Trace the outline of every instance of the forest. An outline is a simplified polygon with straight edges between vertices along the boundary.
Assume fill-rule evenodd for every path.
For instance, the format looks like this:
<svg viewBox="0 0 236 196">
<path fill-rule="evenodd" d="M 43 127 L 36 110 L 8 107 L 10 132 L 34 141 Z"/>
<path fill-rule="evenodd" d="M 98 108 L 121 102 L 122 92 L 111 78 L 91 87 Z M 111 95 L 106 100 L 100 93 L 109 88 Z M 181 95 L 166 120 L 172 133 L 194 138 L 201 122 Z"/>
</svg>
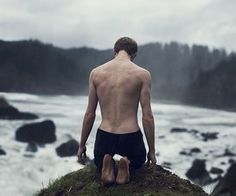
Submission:
<svg viewBox="0 0 236 196">
<path fill-rule="evenodd" d="M 163 43 L 156 42 L 139 46 L 139 50 L 135 62 L 139 65 L 149 70 L 152 76 L 152 98 L 161 101 L 169 101 L 194 105 L 205 107 L 218 108 L 230 110 L 236 110 L 236 102 L 234 98 L 236 95 L 236 53 L 228 53 L 223 49 L 210 48 L 206 46 L 196 44 L 191 46 L 177 42 Z M 95 67 L 113 58 L 113 53 L 112 49 L 106 50 L 101 50 L 85 47 L 67 49 L 44 43 L 38 40 L 6 41 L 0 40 L 0 92 L 20 92 L 38 94 L 48 94 L 52 95 L 63 94 L 74 95 L 87 93 L 89 72 Z"/>
</svg>

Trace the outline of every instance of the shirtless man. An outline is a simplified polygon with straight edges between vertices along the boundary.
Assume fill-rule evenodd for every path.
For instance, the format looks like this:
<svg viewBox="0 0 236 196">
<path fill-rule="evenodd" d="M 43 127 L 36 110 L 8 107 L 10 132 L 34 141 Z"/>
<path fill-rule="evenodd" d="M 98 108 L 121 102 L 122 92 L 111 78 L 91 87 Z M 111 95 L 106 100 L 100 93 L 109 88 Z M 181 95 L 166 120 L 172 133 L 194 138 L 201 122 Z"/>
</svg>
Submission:
<svg viewBox="0 0 236 196">
<path fill-rule="evenodd" d="M 101 174 L 101 181 L 103 185 L 114 183 L 123 184 L 129 182 L 129 168 L 137 168 L 141 167 L 147 158 L 148 163 L 156 164 L 155 151 L 155 144 L 154 121 L 150 101 L 151 79 L 150 73 L 132 62 L 136 55 L 137 51 L 137 44 L 133 39 L 126 37 L 122 37 L 115 42 L 114 49 L 115 57 L 110 61 L 92 70 L 89 79 L 89 87 L 88 104 L 86 112 L 84 116 L 80 144 L 78 151 L 78 161 L 81 162 L 86 155 L 86 148 L 85 144 L 91 131 L 95 118 L 97 103 L 99 103 L 101 110 L 102 121 L 97 131 L 96 139 L 94 149 L 94 161 Z M 142 109 L 142 120 L 144 132 L 146 137 L 149 149 L 146 155 L 146 150 L 144 145 L 142 133 L 138 124 L 137 112 L 140 101 Z M 115 178 L 113 155 L 118 154 L 122 156 L 119 162 L 117 175 Z"/>
</svg>

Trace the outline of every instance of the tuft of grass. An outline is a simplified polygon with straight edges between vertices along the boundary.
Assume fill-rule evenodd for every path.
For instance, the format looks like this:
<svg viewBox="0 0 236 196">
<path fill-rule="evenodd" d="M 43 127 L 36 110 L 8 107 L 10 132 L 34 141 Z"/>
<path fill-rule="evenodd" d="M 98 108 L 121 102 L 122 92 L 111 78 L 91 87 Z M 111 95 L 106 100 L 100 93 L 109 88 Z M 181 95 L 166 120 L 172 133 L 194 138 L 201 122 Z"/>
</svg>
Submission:
<svg viewBox="0 0 236 196">
<path fill-rule="evenodd" d="M 184 196 L 204 196 L 208 195 L 198 186 L 191 183 L 187 180 L 182 179 L 168 171 L 157 165 L 151 167 L 146 165 L 145 165 L 140 169 L 136 171 L 131 173 L 131 180 L 129 184 L 121 185 L 115 185 L 107 187 L 102 187 L 100 184 L 100 176 L 96 169 L 95 165 L 89 165 L 84 168 L 74 172 L 68 174 L 54 181 L 49 183 L 48 187 L 41 190 L 35 195 L 40 196 L 78 196 L 76 195 L 85 196 Z"/>
</svg>

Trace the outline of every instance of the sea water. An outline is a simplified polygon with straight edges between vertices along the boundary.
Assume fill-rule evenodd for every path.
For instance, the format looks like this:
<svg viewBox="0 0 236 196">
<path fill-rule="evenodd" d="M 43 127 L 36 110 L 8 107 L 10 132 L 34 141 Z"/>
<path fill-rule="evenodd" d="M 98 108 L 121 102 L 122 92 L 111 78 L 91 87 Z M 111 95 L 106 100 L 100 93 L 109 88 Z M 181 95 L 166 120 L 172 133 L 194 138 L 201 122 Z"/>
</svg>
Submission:
<svg viewBox="0 0 236 196">
<path fill-rule="evenodd" d="M 0 146 L 5 150 L 7 154 L 0 157 L 0 195 L 10 195 L 25 196 L 32 195 L 44 187 L 50 182 L 69 172 L 77 170 L 83 167 L 77 160 L 76 156 L 61 158 L 57 156 L 55 149 L 62 143 L 74 138 L 79 141 L 82 125 L 83 116 L 85 112 L 87 104 L 87 96 L 68 96 L 64 95 L 56 96 L 42 96 L 18 93 L 0 93 L 0 96 L 4 96 L 10 103 L 21 111 L 31 112 L 37 114 L 40 118 L 36 120 L 18 120 L 14 121 L 4 120 L 0 120 Z M 233 157 L 220 156 L 224 153 L 226 148 L 236 153 L 236 113 L 217 110 L 199 108 L 195 107 L 172 104 L 164 104 L 157 101 L 151 103 L 155 120 L 155 124 L 157 159 L 157 163 L 165 166 L 170 162 L 169 169 L 183 178 L 186 178 L 185 173 L 191 166 L 194 159 L 206 159 L 206 167 L 208 171 L 213 167 L 218 167 L 226 171 L 229 166 L 229 159 Z M 43 121 L 47 119 L 53 120 L 56 126 L 56 134 L 57 138 L 56 142 L 38 148 L 37 153 L 26 152 L 27 143 L 19 142 L 15 140 L 15 132 L 17 128 L 27 123 Z M 101 121 L 100 109 L 98 104 L 97 114 L 95 122 L 87 143 L 87 153 L 90 158 L 93 158 L 93 148 L 96 131 Z M 203 141 L 200 134 L 206 132 L 218 132 L 218 139 L 206 141 Z M 189 130 L 199 130 L 198 136 L 187 132 L 181 133 L 171 133 L 170 130 L 174 127 L 185 128 Z M 200 148 L 202 152 L 193 154 L 193 156 L 187 156 L 179 154 L 182 150 L 188 150 L 195 147 Z M 213 188 L 213 184 L 205 187 L 206 192 L 211 192 Z M 138 117 L 142 131 L 141 116 L 141 110 L 139 106 Z"/>
</svg>

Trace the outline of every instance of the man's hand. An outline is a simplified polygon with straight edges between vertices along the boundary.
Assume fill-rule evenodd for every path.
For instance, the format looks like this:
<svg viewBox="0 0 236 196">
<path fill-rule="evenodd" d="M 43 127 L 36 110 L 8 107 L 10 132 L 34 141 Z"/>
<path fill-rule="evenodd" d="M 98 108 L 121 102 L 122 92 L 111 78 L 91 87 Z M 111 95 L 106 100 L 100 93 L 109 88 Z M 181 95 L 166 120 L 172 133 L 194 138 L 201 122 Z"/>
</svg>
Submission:
<svg viewBox="0 0 236 196">
<path fill-rule="evenodd" d="M 77 154 L 78 158 L 78 162 L 84 165 L 85 164 L 87 159 L 86 152 L 86 146 L 79 146 L 79 148 Z"/>
<path fill-rule="evenodd" d="M 155 152 L 151 152 L 149 151 L 147 155 L 147 164 L 149 165 L 153 164 L 154 166 L 156 163 L 156 159 Z"/>
</svg>

